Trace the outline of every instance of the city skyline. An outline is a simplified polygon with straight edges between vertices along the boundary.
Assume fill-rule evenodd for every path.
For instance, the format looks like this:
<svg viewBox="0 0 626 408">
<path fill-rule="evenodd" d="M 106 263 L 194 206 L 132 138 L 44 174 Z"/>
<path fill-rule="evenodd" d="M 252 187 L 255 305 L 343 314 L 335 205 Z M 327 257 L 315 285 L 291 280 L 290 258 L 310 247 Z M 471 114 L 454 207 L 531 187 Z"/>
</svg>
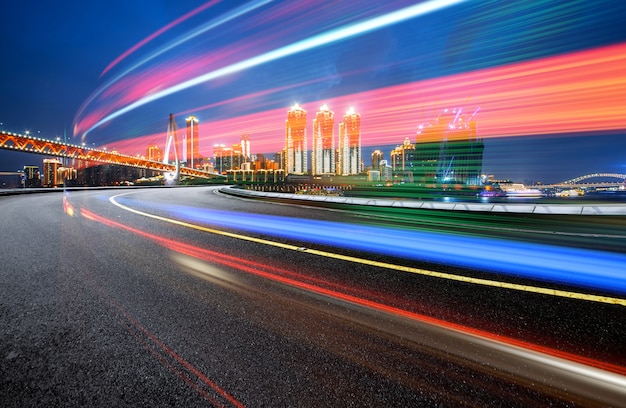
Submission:
<svg viewBox="0 0 626 408">
<path fill-rule="evenodd" d="M 462 113 L 463 108 L 449 110 L 445 109 L 426 122 L 420 124 L 413 143 L 407 136 L 403 144 L 389 151 L 389 161 L 384 160 L 384 152 L 378 150 L 377 162 L 391 163 L 390 171 L 404 181 L 425 183 L 437 180 L 444 183 L 453 181 L 459 183 L 478 186 L 483 178 L 482 167 L 484 144 L 476 129 L 476 117 L 477 109 L 470 115 Z M 285 174 L 309 174 L 315 176 L 327 174 L 346 175 L 354 175 L 361 174 L 368 169 L 380 170 L 372 154 L 371 166 L 367 164 L 362 156 L 361 123 L 361 115 L 350 106 L 344 115 L 342 122 L 338 124 L 338 146 L 335 150 L 335 125 L 334 112 L 327 104 L 321 105 L 312 122 L 313 140 L 310 150 L 307 145 L 306 132 L 307 125 L 306 110 L 297 104 L 287 111 L 285 147 L 274 156 L 283 157 L 276 166 L 285 170 Z M 213 157 L 219 172 L 242 169 L 244 163 L 250 156 L 243 153 L 243 142 L 228 148 L 223 144 L 214 145 Z M 300 166 L 305 166 L 310 152 L 311 159 L 310 166 L 304 171 L 302 167 L 297 167 L 295 161 L 300 159 Z M 245 138 L 249 150 L 250 138 L 246 132 Z M 225 152 L 229 157 L 225 167 L 223 158 Z"/>
<path fill-rule="evenodd" d="M 554 182 L 558 182 L 566 180 L 566 178 L 549 180 L 532 178 L 531 176 L 510 177 L 502 176 L 496 173 L 496 178 L 505 179 L 509 179 L 518 182 L 530 183 L 543 182 L 547 183 Z M 367 159 L 373 150 L 381 150 L 384 152 L 386 161 L 390 161 L 389 152 L 394 150 L 403 144 L 399 141 L 393 145 L 381 146 L 367 146 L 366 153 L 362 155 Z M 574 143 L 570 143 L 572 149 L 586 150 L 584 138 L 575 138 Z M 512 142 L 508 139 L 503 141 L 500 150 L 493 151 L 492 155 L 500 154 L 509 149 Z M 538 155 L 535 159 L 538 167 L 550 160 L 549 158 L 544 158 L 543 155 Z M 241 136 L 247 137 L 248 149 L 250 148 L 250 136 L 246 134 Z M 544 139 L 535 143 L 549 143 L 551 139 Z M 419 130 L 421 125 L 417 125 L 418 132 L 413 136 L 416 138 L 420 136 Z M 174 121 L 169 123 L 168 127 L 173 124 L 176 130 L 177 127 L 174 116 Z M 34 160 L 26 161 L 24 165 L 34 164 Z M 544 153 L 549 156 L 551 149 L 545 149 Z M 485 149 L 485 156 L 489 156 L 490 149 Z M 579 173 L 568 178 L 573 178 L 582 175 L 584 173 Z M 610 138 L 614 136 L 609 134 L 599 137 Z M 254 152 L 260 155 L 272 154 L 272 152 L 264 153 Z M 494 175 L 494 173 L 487 170 L 482 173 Z M 39 156 L 39 160 L 43 161 L 47 156 Z M 20 155 L 26 154 L 16 152 L 11 154 Z M 145 150 L 151 146 L 144 146 L 144 152 L 148 152 Z M 207 158 L 211 158 L 212 154 L 207 154 Z M 308 153 L 312 153 L 312 149 L 308 149 Z M 363 162 L 364 166 L 368 166 L 367 162 Z M 299 104 L 297 108 L 304 109 Z M 144 156 L 149 158 L 149 153 Z M 417 139 L 413 139 L 413 142 L 417 142 Z M 240 143 L 236 146 L 240 149 Z M 18 169 L 21 170 L 21 165 Z M 475 110 L 473 114 L 477 113 Z M 308 125 L 305 123 L 305 127 Z"/>
<path fill-rule="evenodd" d="M 551 3 L 538 8 L 526 3 L 485 6 L 469 0 L 445 6 L 441 2 L 428 1 L 434 10 L 424 13 L 406 6 L 406 2 L 335 4 L 322 12 L 311 2 L 295 2 L 290 9 L 285 2 L 205 2 L 200 0 L 177 4 L 111 3 L 95 1 L 77 11 L 70 2 L 60 1 L 52 7 L 27 0 L 19 4 L 4 4 L 3 54 L 16 57 L 4 67 L 1 90 L 8 103 L 0 113 L 1 128 L 22 133 L 26 130 L 51 139 L 60 137 L 76 144 L 84 141 L 90 146 L 131 147 L 128 152 L 145 154 L 146 145 L 163 140 L 163 117 L 172 112 L 184 119 L 192 114 L 199 119 L 200 148 L 228 142 L 248 131 L 259 151 L 268 154 L 278 150 L 275 117 L 283 116 L 283 106 L 297 102 L 313 111 L 326 103 L 339 113 L 350 105 L 363 115 L 363 155 L 376 148 L 394 147 L 413 134 L 417 126 L 434 108 L 466 106 L 481 107 L 480 132 L 485 144 L 485 171 L 505 178 L 556 181 L 595 171 L 625 172 L 626 126 L 620 113 L 623 109 L 625 36 L 617 27 L 626 5 L 618 1 L 574 3 L 564 8 Z M 33 160 L 29 157 L 0 151 L 0 166 L 8 170 Z M 18 23 L 27 8 L 30 22 L 26 31 Z M 84 135 L 84 130 L 110 115 L 117 115 Z M 147 100 L 167 89 L 173 92 L 159 99 Z M 62 16 L 67 26 L 55 25 L 55 16 Z M 388 16 L 393 22 L 380 25 L 381 17 Z M 258 27 L 257 31 L 235 30 L 239 27 Z M 332 40 L 330 33 L 341 33 L 347 36 Z M 394 15 L 410 16 L 393 20 Z M 264 26 L 253 25 L 261 19 Z"/>
</svg>

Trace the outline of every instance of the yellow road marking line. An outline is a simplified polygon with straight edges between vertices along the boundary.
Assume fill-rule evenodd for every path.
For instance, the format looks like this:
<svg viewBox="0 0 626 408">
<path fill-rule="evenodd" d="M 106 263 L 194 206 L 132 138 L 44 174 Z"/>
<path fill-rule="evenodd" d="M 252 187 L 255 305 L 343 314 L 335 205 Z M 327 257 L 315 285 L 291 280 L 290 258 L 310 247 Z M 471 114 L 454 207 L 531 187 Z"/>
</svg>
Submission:
<svg viewBox="0 0 626 408">
<path fill-rule="evenodd" d="M 299 247 L 297 246 L 210 228 L 144 212 L 131 208 L 117 202 L 115 198 L 129 193 L 109 197 L 109 201 L 121 209 L 140 215 L 177 225 L 209 233 L 285 249 L 312 254 L 328 258 L 393 270 L 456 281 L 480 285 L 554 296 L 588 301 L 626 306 L 626 299 L 603 296 L 525 285 L 471 277 L 446 273 L 376 261 L 324 251 Z"/>
</svg>

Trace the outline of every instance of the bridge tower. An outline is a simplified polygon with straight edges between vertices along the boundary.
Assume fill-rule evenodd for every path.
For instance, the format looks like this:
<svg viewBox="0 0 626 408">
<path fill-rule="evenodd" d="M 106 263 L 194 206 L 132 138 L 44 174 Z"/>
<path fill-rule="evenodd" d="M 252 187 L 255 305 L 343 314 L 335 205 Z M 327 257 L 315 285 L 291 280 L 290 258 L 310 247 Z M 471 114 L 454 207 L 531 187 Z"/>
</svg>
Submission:
<svg viewBox="0 0 626 408">
<path fill-rule="evenodd" d="M 167 129 L 166 142 L 166 148 L 164 153 L 163 162 L 165 164 L 169 164 L 170 150 L 173 144 L 174 156 L 174 160 L 176 168 L 171 184 L 176 184 L 180 177 L 180 162 L 178 154 L 178 146 L 177 129 L 174 114 L 170 112 L 168 125 Z"/>
</svg>

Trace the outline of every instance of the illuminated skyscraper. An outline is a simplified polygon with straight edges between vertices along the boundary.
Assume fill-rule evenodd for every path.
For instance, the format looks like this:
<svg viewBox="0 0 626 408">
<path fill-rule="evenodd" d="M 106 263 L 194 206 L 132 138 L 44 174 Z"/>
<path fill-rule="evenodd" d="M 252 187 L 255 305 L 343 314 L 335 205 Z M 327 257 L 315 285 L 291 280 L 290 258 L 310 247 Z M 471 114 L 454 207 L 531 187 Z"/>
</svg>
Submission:
<svg viewBox="0 0 626 408">
<path fill-rule="evenodd" d="M 242 146 L 239 144 L 233 144 L 232 146 L 232 150 L 231 169 L 235 170 L 242 169 L 242 165 L 243 165 L 245 161 L 243 155 Z"/>
<path fill-rule="evenodd" d="M 228 148 L 222 144 L 215 144 L 213 150 L 214 165 L 215 171 L 219 174 L 225 173 L 228 170 L 232 169 L 232 148 Z"/>
<path fill-rule="evenodd" d="M 243 161 L 246 162 L 250 161 L 251 157 L 250 146 L 250 139 L 248 134 L 242 134 L 240 143 L 243 159 Z"/>
<path fill-rule="evenodd" d="M 41 187 L 41 179 L 39 170 L 39 166 L 25 165 L 23 169 L 24 173 L 24 187 Z"/>
<path fill-rule="evenodd" d="M 44 170 L 43 185 L 45 187 L 54 187 L 63 183 L 59 179 L 57 170 L 62 164 L 60 160 L 56 159 L 43 159 L 43 172 Z"/>
<path fill-rule="evenodd" d="M 330 173 L 335 173 L 335 154 L 334 131 L 334 112 L 329 109 L 327 105 L 323 105 L 317 113 L 313 123 L 312 169 L 312 175 L 318 175 Z"/>
<path fill-rule="evenodd" d="M 350 108 L 343 117 L 343 121 L 339 126 L 339 173 L 342 175 L 352 175 L 361 173 L 362 169 L 361 144 L 361 118 L 360 114 L 356 113 L 353 108 Z"/>
<path fill-rule="evenodd" d="M 380 163 L 382 159 L 383 161 L 384 156 L 383 152 L 380 150 L 374 150 L 372 153 L 371 159 L 372 161 L 371 166 L 373 170 L 379 170 L 380 168 Z"/>
<path fill-rule="evenodd" d="M 213 150 L 214 166 L 216 173 L 224 173 L 230 170 L 239 170 L 244 162 L 241 145 L 237 144 L 232 145 L 232 147 L 227 147 L 222 144 L 215 144 Z"/>
<path fill-rule="evenodd" d="M 198 121 L 195 116 L 190 116 L 186 118 L 186 131 L 183 142 L 183 149 L 181 161 L 185 163 L 187 167 L 194 168 L 201 165 L 200 164 L 201 159 L 199 151 Z"/>
<path fill-rule="evenodd" d="M 471 185 L 477 185 L 481 183 L 482 166 L 484 146 L 483 140 L 477 136 L 476 123 L 474 118 L 477 111 L 470 115 L 465 115 L 460 107 L 452 110 L 446 109 L 431 122 L 426 125 L 421 125 L 418 130 L 414 165 L 416 182 L 423 181 L 430 182 L 434 180 L 438 183 L 457 183 Z"/>
<path fill-rule="evenodd" d="M 76 169 L 68 167 L 59 167 L 57 170 L 57 182 L 62 185 L 65 181 L 70 180 L 75 180 L 77 177 L 77 173 Z"/>
<path fill-rule="evenodd" d="M 402 145 L 398 146 L 390 152 L 390 156 L 392 171 L 398 180 L 411 183 L 414 182 L 415 148 L 416 150 L 415 144 L 411 143 L 409 138 L 407 137 Z"/>
<path fill-rule="evenodd" d="M 285 163 L 285 174 L 306 174 L 308 170 L 307 156 L 308 156 L 307 148 L 306 129 L 306 111 L 296 103 L 288 112 L 288 117 L 286 121 L 285 148 L 286 152 Z"/>
</svg>

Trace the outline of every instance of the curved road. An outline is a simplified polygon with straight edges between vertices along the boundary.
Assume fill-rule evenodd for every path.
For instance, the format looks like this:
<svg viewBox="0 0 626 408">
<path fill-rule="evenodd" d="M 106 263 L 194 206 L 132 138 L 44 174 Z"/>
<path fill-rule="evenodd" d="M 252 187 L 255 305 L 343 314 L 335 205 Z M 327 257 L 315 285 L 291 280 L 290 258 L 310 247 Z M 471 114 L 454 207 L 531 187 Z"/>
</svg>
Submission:
<svg viewBox="0 0 626 408">
<path fill-rule="evenodd" d="M 302 207 L 272 202 L 244 200 L 224 195 L 212 187 L 121 190 L 87 190 L 0 198 L 2 258 L 0 296 L 0 406 L 522 406 L 621 405 L 626 399 L 626 351 L 624 347 L 626 299 L 619 276 L 608 276 L 614 287 L 570 281 L 566 284 L 503 269 L 485 270 L 477 266 L 495 254 L 465 254 L 477 248 L 514 242 L 512 251 L 535 250 L 541 264 L 558 261 L 555 243 L 566 245 L 568 259 L 589 259 L 587 269 L 609 270 L 623 265 L 623 219 L 614 217 L 602 227 L 554 219 L 555 232 L 544 221 L 534 226 L 518 218 L 483 219 L 400 214 L 361 209 Z M 469 263 L 437 261 L 425 248 L 441 239 L 456 243 L 444 256 L 475 259 Z M 415 256 L 393 251 L 419 236 L 423 243 L 413 249 Z M 537 259 L 521 259 L 517 269 L 533 263 Z"/>
</svg>

